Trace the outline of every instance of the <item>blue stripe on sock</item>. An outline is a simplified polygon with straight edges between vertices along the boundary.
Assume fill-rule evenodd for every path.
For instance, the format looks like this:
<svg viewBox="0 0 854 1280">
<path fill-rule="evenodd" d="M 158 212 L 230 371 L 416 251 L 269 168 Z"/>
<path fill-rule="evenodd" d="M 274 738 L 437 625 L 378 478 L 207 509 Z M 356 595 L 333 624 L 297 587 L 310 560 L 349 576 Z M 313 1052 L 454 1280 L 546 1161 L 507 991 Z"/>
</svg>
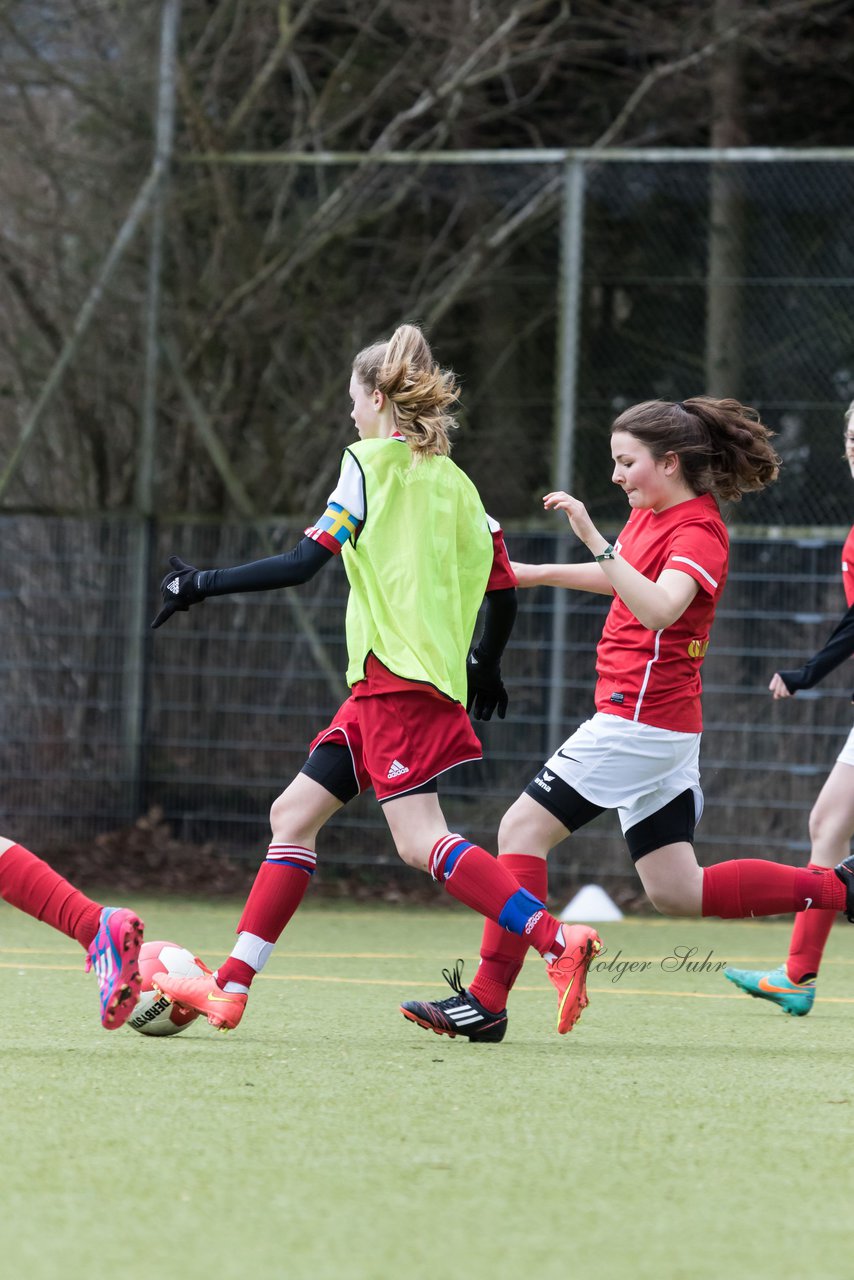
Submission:
<svg viewBox="0 0 854 1280">
<path fill-rule="evenodd" d="M 460 856 L 469 848 L 472 847 L 471 842 L 461 840 L 458 844 L 453 847 L 447 856 L 444 863 L 443 878 L 447 880 Z"/>
<path fill-rule="evenodd" d="M 524 935 L 525 926 L 530 918 L 536 911 L 544 909 L 544 903 L 535 897 L 524 888 L 519 888 L 507 901 L 501 911 L 498 922 L 500 926 L 518 935 Z"/>
<path fill-rule="evenodd" d="M 309 876 L 313 875 L 316 869 L 314 866 L 310 868 L 305 864 L 301 862 L 291 861 L 287 859 L 277 858 L 266 858 L 265 861 L 271 865 L 286 866 L 293 867 L 305 871 Z"/>
</svg>

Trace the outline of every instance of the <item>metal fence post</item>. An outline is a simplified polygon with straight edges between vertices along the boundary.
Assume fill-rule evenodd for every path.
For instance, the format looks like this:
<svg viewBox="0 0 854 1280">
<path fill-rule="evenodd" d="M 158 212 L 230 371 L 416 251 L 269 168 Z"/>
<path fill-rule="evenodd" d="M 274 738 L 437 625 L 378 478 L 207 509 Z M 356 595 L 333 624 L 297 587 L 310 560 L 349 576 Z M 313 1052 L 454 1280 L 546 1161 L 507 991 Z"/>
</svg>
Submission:
<svg viewBox="0 0 854 1280">
<path fill-rule="evenodd" d="M 561 253 L 560 257 L 557 367 L 558 377 L 553 488 L 570 491 L 574 477 L 576 410 L 581 313 L 585 180 L 584 160 L 574 157 L 565 165 L 561 228 Z M 552 593 L 553 609 L 547 720 L 547 751 L 552 751 L 563 738 L 564 702 L 564 675 L 566 659 L 566 624 L 568 600 L 566 591 L 558 590 Z M 557 543 L 557 560 L 565 560 L 569 545 L 567 539 L 562 536 Z"/>
<path fill-rule="evenodd" d="M 154 542 L 154 505 L 153 484 L 158 382 L 160 308 L 165 218 L 165 179 L 173 150 L 177 45 L 181 0 L 164 0 L 161 16 L 158 86 L 156 112 L 154 170 L 157 180 L 153 198 L 145 308 L 144 366 L 135 494 L 136 518 L 132 525 L 129 561 L 130 601 L 124 684 L 123 745 L 130 819 L 137 817 L 145 806 L 144 756 L 145 709 L 151 604 L 148 590 Z"/>
</svg>

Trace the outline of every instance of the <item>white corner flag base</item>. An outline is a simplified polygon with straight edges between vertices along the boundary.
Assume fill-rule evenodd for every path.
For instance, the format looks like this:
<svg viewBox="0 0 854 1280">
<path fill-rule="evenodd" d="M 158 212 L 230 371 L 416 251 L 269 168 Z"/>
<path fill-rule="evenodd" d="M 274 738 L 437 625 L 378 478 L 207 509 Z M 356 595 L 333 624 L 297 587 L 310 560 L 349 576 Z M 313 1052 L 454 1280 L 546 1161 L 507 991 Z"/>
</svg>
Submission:
<svg viewBox="0 0 854 1280">
<path fill-rule="evenodd" d="M 579 890 L 559 915 L 560 921 L 574 921 L 591 922 L 614 921 L 623 919 L 623 913 L 601 886 L 590 884 Z"/>
</svg>

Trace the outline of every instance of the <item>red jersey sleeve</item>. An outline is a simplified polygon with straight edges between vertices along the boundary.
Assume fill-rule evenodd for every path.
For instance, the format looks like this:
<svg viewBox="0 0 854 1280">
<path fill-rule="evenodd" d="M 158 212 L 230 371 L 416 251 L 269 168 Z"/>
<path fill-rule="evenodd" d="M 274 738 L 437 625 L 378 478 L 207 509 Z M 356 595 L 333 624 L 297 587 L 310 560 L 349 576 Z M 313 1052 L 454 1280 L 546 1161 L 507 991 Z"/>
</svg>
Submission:
<svg viewBox="0 0 854 1280">
<path fill-rule="evenodd" d="M 688 523 L 674 533 L 663 568 L 677 570 L 691 576 L 708 595 L 716 596 L 725 581 L 728 561 L 728 539 L 724 524 L 704 522 Z"/>
<path fill-rule="evenodd" d="M 493 542 L 493 562 L 486 588 L 486 593 L 502 589 L 513 588 L 517 587 L 517 581 L 512 570 L 501 527 L 491 517 L 487 516 L 489 527 Z"/>
</svg>

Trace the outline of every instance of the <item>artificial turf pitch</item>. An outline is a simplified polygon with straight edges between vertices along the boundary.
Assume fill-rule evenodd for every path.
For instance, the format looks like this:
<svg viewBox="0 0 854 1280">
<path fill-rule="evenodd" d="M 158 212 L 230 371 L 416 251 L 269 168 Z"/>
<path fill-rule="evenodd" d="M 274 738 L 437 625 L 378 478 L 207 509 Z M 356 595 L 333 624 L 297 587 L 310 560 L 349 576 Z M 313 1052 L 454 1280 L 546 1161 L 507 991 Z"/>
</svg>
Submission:
<svg viewBox="0 0 854 1280">
<path fill-rule="evenodd" d="M 225 1036 L 200 1021 L 169 1040 L 100 1029 L 94 979 L 82 973 L 82 951 L 50 930 L 0 903 L 1 1129 L 5 1174 L 0 1221 L 0 1267 L 9 1278 L 91 1280 L 120 1272 L 149 1280 L 418 1280 L 594 1277 L 610 1280 L 752 1280 L 851 1276 L 854 1087 L 854 930 L 841 921 L 833 931 L 814 1011 L 801 1020 L 740 994 L 713 969 L 677 967 L 680 949 L 697 948 L 692 961 L 769 968 L 784 958 L 790 923 L 632 920 L 600 927 L 607 951 L 589 982 L 591 1006 L 566 1038 L 554 1033 L 556 999 L 537 956 L 531 955 L 512 999 L 509 1030 L 503 1044 L 479 1046 L 434 1035 L 404 1021 L 396 1009 L 401 998 L 448 995 L 439 970 L 463 955 L 471 976 L 480 930 L 463 910 L 304 906 L 256 986 L 241 1028 Z M 226 953 L 239 906 L 156 901 L 134 903 L 146 919 L 147 937 L 175 940 L 215 964 Z M 619 973 L 620 961 L 646 966 Z"/>
</svg>

